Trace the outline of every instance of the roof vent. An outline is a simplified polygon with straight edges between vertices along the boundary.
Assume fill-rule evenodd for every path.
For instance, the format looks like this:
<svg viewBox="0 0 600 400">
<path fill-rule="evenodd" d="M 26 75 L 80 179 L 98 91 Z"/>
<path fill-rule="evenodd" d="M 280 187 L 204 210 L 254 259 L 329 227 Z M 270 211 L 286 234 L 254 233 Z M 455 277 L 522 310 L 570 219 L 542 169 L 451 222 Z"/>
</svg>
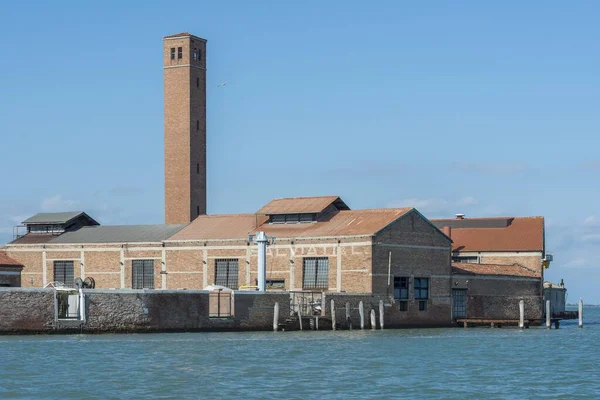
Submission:
<svg viewBox="0 0 600 400">
<path fill-rule="evenodd" d="M 457 213 L 459 214 L 455 214 L 455 216 L 457 220 L 461 220 L 465 219 L 465 214 Z"/>
</svg>

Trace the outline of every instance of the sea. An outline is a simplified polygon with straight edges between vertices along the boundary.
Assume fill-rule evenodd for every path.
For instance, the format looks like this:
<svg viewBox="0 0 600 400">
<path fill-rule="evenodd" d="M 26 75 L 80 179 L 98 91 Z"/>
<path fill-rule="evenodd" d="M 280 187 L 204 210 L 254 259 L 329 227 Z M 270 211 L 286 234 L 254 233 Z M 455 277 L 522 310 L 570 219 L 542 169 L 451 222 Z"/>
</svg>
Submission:
<svg viewBox="0 0 600 400">
<path fill-rule="evenodd" d="M 212 399 L 343 399 L 366 398 L 449 399 L 600 399 L 600 308 L 584 308 L 584 328 L 579 328 L 576 320 L 562 322 L 559 330 L 538 327 L 522 330 L 515 328 L 475 328 L 278 332 L 126 334 L 0 336 L 0 399 L 131 399 L 135 398 Z"/>
</svg>

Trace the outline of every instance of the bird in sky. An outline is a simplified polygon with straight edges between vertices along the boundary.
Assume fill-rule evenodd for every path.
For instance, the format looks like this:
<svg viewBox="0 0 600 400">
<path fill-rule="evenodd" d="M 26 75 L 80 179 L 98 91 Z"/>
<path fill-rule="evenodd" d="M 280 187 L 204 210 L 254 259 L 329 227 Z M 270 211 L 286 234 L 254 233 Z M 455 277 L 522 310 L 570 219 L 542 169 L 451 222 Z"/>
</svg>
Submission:
<svg viewBox="0 0 600 400">
<path fill-rule="evenodd" d="M 228 82 L 223 82 L 221 83 L 220 83 L 216 86 L 219 87 L 223 87 L 227 85 L 228 84 L 230 83 Z"/>
</svg>

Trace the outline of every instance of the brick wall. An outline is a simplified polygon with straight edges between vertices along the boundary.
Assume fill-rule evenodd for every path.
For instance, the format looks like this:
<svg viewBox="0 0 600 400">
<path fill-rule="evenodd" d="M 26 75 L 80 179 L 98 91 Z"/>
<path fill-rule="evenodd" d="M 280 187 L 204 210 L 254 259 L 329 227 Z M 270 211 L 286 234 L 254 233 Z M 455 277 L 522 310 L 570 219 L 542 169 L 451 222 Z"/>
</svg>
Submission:
<svg viewBox="0 0 600 400">
<path fill-rule="evenodd" d="M 525 302 L 525 319 L 542 319 L 542 306 L 541 279 L 509 277 L 455 275 L 452 280 L 454 289 L 467 289 L 467 318 L 502 319 L 519 319 L 519 302 L 522 298 Z"/>
</svg>

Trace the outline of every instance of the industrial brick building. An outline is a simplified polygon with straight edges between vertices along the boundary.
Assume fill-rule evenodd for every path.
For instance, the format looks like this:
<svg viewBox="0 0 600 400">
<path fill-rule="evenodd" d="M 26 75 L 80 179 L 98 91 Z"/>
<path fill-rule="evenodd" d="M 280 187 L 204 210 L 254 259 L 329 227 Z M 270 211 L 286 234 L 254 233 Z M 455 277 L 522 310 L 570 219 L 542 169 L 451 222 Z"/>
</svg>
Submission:
<svg viewBox="0 0 600 400">
<path fill-rule="evenodd" d="M 355 295 L 384 299 L 399 325 L 444 325 L 459 317 L 513 317 L 519 299 L 527 299 L 530 318 L 541 318 L 541 295 L 543 268 L 548 259 L 544 251 L 544 218 L 516 218 L 429 220 L 414 208 L 352 210 L 339 196 L 329 196 L 275 199 L 252 214 L 206 215 L 206 40 L 186 33 L 164 37 L 163 41 L 165 100 L 165 225 L 102 226 L 85 212 L 42 213 L 23 221 L 25 232 L 3 248 L 0 259 L 0 278 L 4 267 L 22 269 L 19 283 L 24 287 L 44 287 L 54 281 L 71 286 L 76 279 L 92 278 L 98 289 L 120 289 L 201 290 L 210 285 L 221 285 L 235 290 L 255 287 L 258 276 L 257 249 L 250 237 L 262 231 L 275 240 L 268 246 L 266 278 L 269 290 L 328 293 L 339 297 Z"/>
</svg>

